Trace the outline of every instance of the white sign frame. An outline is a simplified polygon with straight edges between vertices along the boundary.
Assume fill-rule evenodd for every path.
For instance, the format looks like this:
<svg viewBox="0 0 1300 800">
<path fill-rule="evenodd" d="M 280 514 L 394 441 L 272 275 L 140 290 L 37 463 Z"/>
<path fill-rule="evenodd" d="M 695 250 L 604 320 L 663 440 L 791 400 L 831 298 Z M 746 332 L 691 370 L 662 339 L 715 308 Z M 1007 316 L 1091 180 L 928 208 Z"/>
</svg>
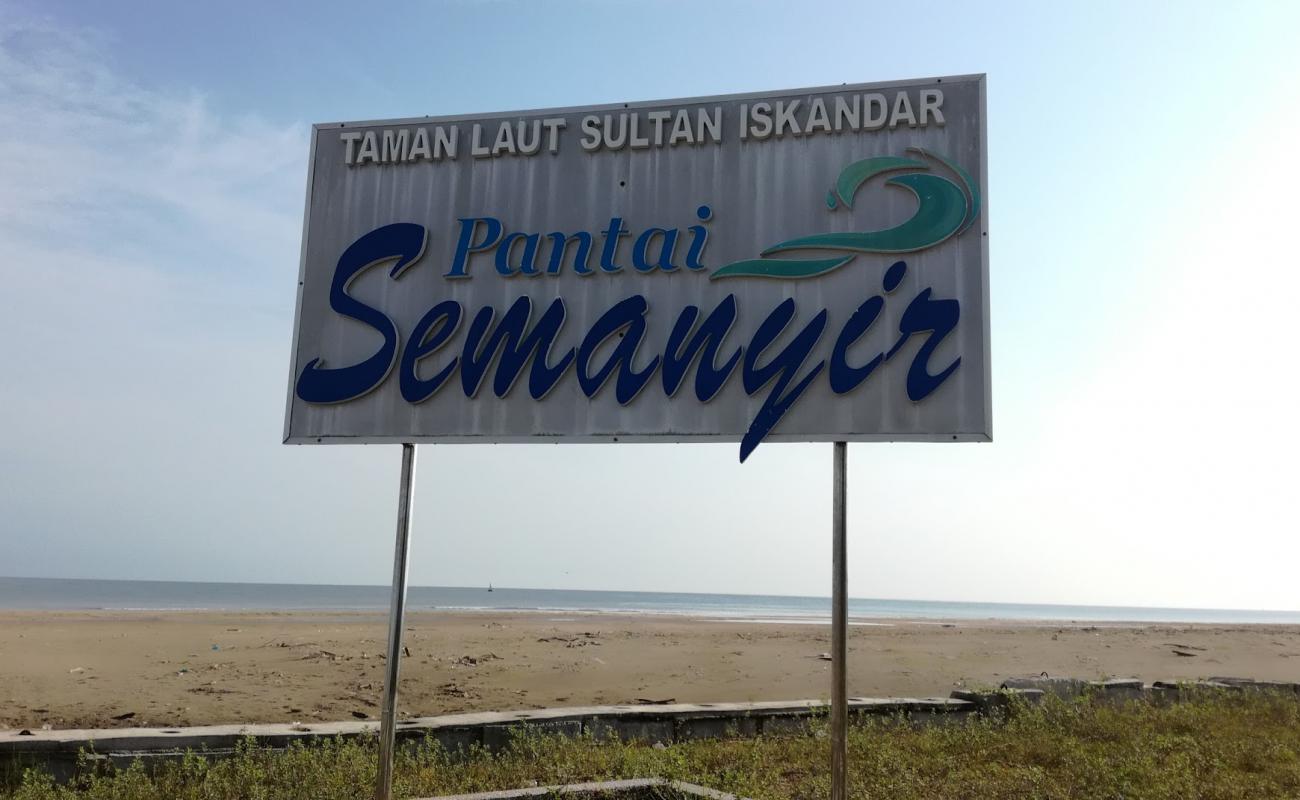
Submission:
<svg viewBox="0 0 1300 800">
<path fill-rule="evenodd" d="M 304 311 L 304 287 L 308 279 L 308 237 L 311 230 L 313 189 L 316 180 L 317 150 L 320 138 L 341 128 L 425 125 L 493 121 L 513 118 L 556 117 L 579 114 L 599 114 L 748 101 L 764 101 L 780 96 L 854 92 L 862 93 L 973 82 L 978 86 L 979 142 L 978 187 L 983 199 L 974 228 L 967 235 L 979 234 L 979 288 L 981 328 L 982 419 L 968 429 L 932 431 L 870 431 L 839 430 L 784 432 L 779 425 L 764 436 L 762 442 L 901 441 L 949 442 L 962 441 L 992 441 L 988 217 L 988 150 L 985 75 L 975 75 L 817 87 L 776 92 L 763 92 L 509 112 L 318 124 L 312 128 L 308 175 L 283 440 L 290 444 L 345 443 L 374 444 L 387 443 L 656 442 L 740 442 L 744 432 L 718 432 L 651 430 L 610 431 L 597 433 L 484 435 L 478 432 L 423 435 L 409 431 L 369 432 L 356 435 L 325 432 L 305 432 L 295 429 L 295 384 L 302 369 L 300 362 Z M 459 326 L 462 333 L 476 309 L 467 307 Z M 709 304 L 700 303 L 701 319 L 710 309 Z M 544 308 L 534 308 L 532 324 Z M 804 317 L 796 317 L 790 325 L 797 327 Z M 607 384 L 602 390 L 608 397 L 613 388 Z M 490 389 L 485 387 L 480 396 L 490 395 Z M 901 371 L 904 365 L 885 365 Z M 827 328 L 827 336 L 834 337 L 834 329 Z M 496 310 L 502 314 L 506 306 L 502 303 Z M 579 131 L 571 129 L 565 135 L 577 135 Z M 573 381 L 571 372 L 565 379 Z"/>
</svg>

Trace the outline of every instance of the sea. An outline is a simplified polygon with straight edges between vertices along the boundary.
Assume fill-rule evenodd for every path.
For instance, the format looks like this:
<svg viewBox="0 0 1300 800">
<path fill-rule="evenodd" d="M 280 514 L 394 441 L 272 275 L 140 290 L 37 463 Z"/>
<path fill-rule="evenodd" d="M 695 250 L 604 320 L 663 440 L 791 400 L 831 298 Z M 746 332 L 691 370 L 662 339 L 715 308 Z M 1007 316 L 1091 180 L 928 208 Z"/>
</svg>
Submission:
<svg viewBox="0 0 1300 800">
<path fill-rule="evenodd" d="M 199 610 L 262 611 L 338 611 L 387 612 L 391 592 L 388 586 L 144 581 L 0 577 L 0 610 L 36 610 L 193 611 Z M 512 588 L 411 586 L 406 607 L 413 611 L 432 610 L 466 612 L 503 611 L 560 614 L 607 613 L 673 615 L 754 622 L 823 623 L 830 619 L 829 597 L 727 594 L 536 589 Z M 964 602 L 850 598 L 848 615 L 860 625 L 893 620 L 967 621 L 988 619 L 1051 622 L 1120 622 L 1300 624 L 1300 611 L 1134 607 Z"/>
</svg>

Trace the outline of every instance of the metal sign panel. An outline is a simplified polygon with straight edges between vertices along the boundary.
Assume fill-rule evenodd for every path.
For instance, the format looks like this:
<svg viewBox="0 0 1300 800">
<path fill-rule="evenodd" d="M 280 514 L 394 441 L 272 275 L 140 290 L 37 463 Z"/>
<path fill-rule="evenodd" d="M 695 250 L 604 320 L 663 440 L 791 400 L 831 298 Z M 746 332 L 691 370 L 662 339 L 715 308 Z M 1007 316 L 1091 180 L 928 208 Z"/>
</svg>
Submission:
<svg viewBox="0 0 1300 800">
<path fill-rule="evenodd" d="M 288 443 L 396 442 L 739 441 L 742 461 L 762 441 L 971 441 L 991 438 L 985 102 L 983 75 L 485 115 L 315 125 L 313 133 L 285 434 Z"/>
</svg>

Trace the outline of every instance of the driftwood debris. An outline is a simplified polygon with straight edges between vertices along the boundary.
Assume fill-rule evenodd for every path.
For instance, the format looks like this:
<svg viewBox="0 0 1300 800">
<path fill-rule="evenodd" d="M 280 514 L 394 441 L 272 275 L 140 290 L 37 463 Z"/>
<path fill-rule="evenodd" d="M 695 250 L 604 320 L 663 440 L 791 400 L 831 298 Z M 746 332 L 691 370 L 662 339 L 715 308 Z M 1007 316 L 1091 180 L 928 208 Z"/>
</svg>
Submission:
<svg viewBox="0 0 1300 800">
<path fill-rule="evenodd" d="M 538 642 L 556 642 L 565 644 L 565 646 L 570 648 L 588 646 L 599 646 L 603 643 L 597 640 L 601 633 L 599 631 L 594 633 L 588 632 L 584 632 L 576 636 L 570 637 L 559 636 L 543 637 L 537 639 Z"/>
</svg>

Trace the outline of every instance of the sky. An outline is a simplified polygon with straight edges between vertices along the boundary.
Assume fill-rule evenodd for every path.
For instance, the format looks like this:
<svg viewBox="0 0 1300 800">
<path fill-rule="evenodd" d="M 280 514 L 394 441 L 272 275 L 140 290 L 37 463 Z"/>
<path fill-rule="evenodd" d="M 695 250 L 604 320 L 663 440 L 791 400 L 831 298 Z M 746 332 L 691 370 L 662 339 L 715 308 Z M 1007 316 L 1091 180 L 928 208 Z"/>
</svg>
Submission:
<svg viewBox="0 0 1300 800">
<path fill-rule="evenodd" d="M 853 597 L 1299 610 L 1297 333 L 1300 95 L 1298 3 L 454 2 L 431 4 L 0 2 L 0 576 L 384 584 L 390 579 L 400 451 L 396 446 L 283 446 L 281 439 L 311 123 L 566 106 L 987 72 L 994 442 L 986 444 L 852 444 L 849 449 L 849 588 Z M 426 585 L 829 595 L 831 445 L 767 443 L 741 466 L 734 444 L 421 446 L 410 580 Z"/>
</svg>

